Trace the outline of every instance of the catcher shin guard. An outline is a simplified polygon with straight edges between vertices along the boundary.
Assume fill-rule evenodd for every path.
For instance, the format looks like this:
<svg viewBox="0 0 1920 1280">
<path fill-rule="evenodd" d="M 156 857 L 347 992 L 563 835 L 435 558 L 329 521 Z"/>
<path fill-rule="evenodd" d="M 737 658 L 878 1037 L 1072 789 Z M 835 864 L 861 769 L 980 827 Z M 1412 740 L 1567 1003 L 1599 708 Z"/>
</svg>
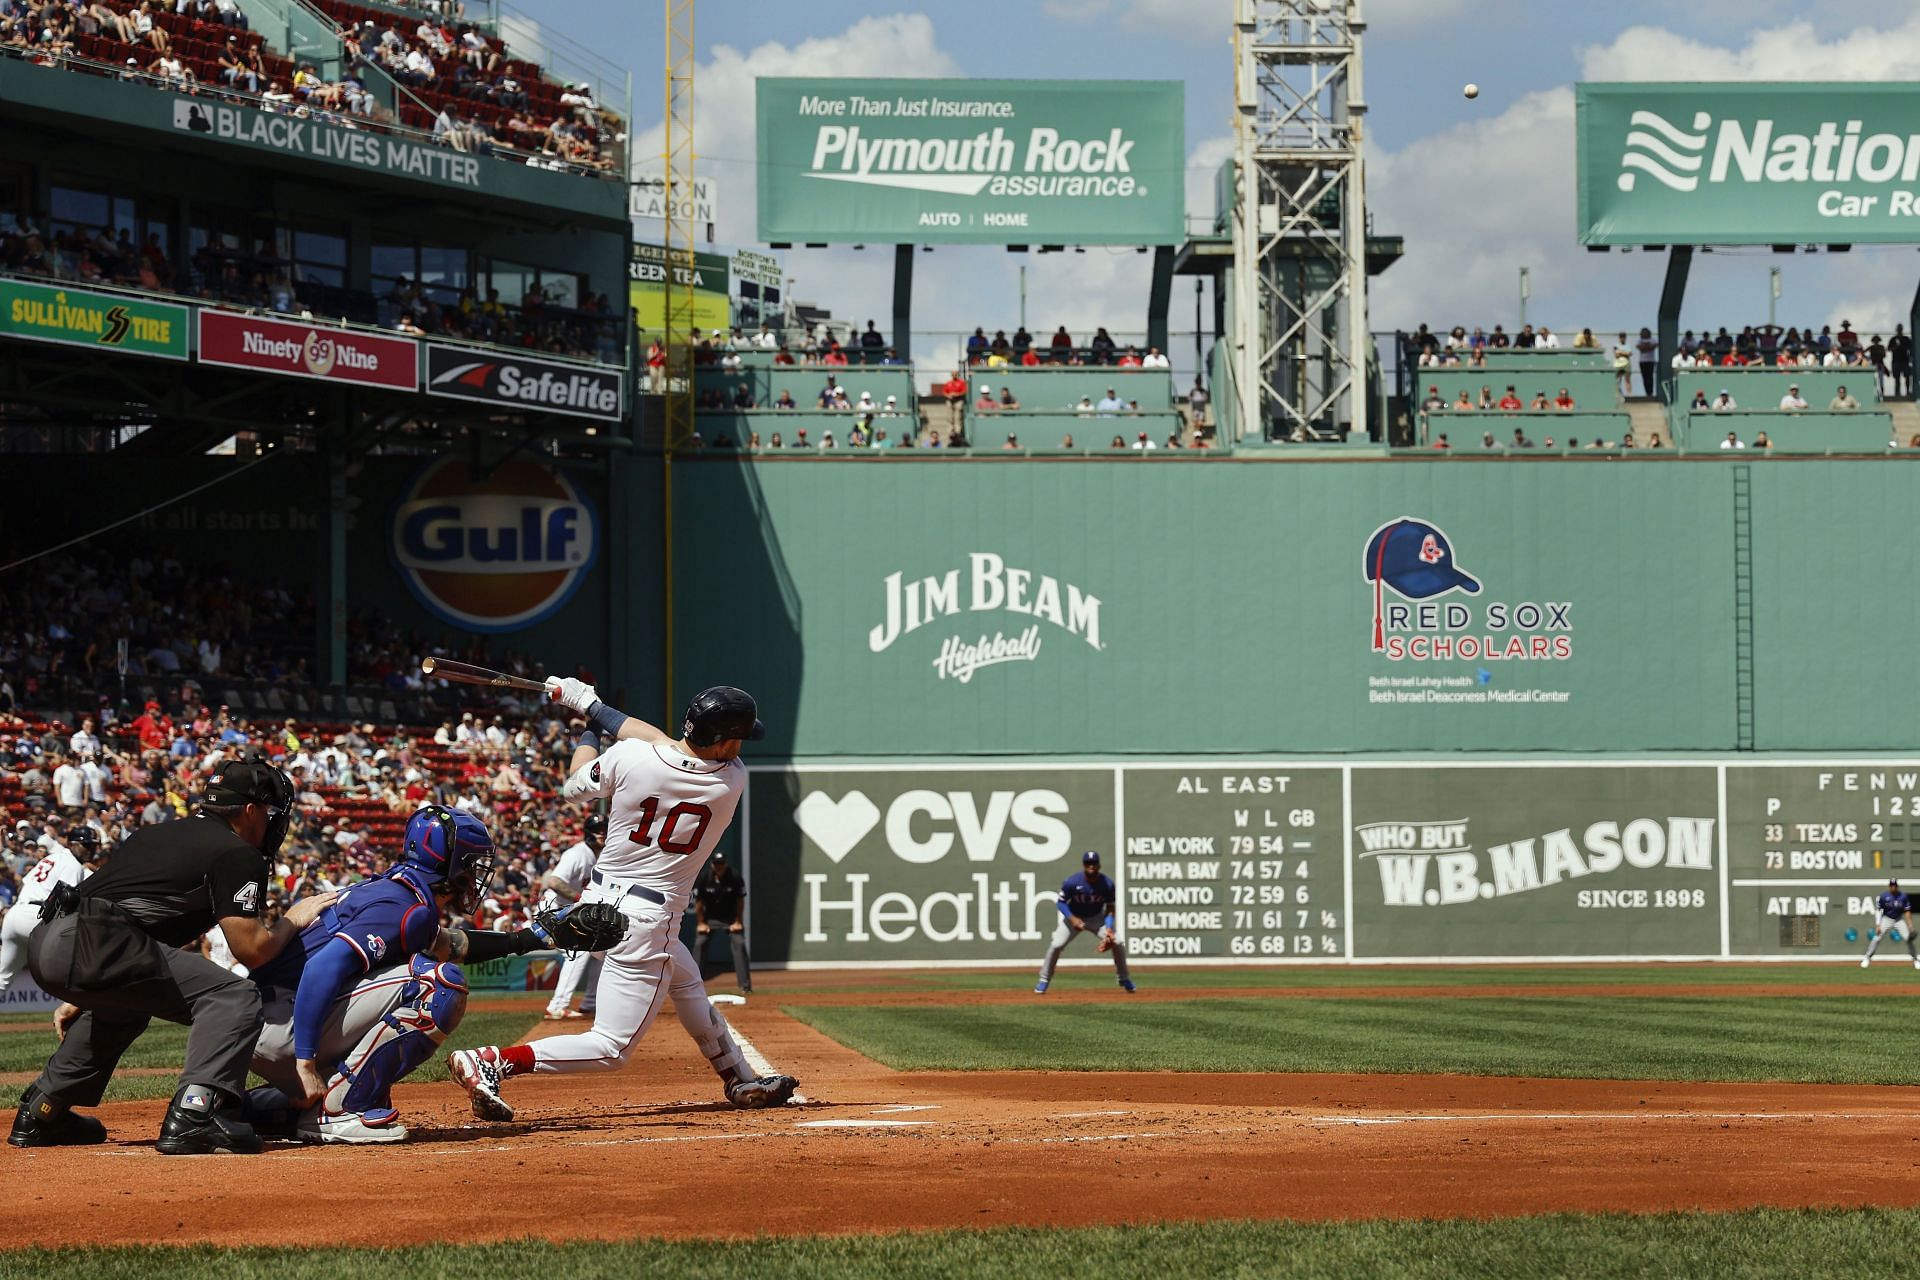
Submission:
<svg viewBox="0 0 1920 1280">
<path fill-rule="evenodd" d="M 391 1112 L 390 1087 L 430 1058 L 463 1017 L 468 992 L 460 966 L 435 962 L 426 955 L 414 955 L 409 963 L 413 979 L 402 989 L 399 1005 L 383 1017 L 352 1051 L 331 1080 L 321 1107 L 322 1116 Z"/>
</svg>

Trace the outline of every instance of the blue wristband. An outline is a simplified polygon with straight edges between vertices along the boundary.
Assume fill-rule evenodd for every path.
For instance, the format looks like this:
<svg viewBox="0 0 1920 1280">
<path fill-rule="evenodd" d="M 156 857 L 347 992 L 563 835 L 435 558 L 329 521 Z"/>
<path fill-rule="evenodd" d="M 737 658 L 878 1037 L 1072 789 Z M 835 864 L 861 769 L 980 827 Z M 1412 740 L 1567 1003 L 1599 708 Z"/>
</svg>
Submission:
<svg viewBox="0 0 1920 1280">
<path fill-rule="evenodd" d="M 598 736 L 591 727 L 582 731 L 578 736 L 577 746 L 591 748 L 598 752 L 600 746 Z"/>
<path fill-rule="evenodd" d="M 589 725 L 608 741 L 617 741 L 621 728 L 629 718 L 626 714 L 597 699 L 589 708 L 586 717 Z"/>
<path fill-rule="evenodd" d="M 1110 929 L 1114 926 L 1114 917 L 1110 912 L 1104 919 L 1103 927 Z"/>
</svg>

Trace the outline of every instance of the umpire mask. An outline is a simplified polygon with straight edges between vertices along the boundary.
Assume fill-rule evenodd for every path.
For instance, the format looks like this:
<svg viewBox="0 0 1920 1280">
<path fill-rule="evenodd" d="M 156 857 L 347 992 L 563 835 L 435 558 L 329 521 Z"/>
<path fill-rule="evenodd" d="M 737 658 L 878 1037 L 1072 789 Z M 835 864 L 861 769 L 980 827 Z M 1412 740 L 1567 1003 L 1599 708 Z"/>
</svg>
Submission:
<svg viewBox="0 0 1920 1280">
<path fill-rule="evenodd" d="M 260 850 L 269 859 L 277 854 L 289 830 L 296 797 L 295 789 L 287 774 L 257 752 L 249 752 L 221 766 L 212 776 L 202 796 L 202 803 L 210 805 L 235 805 L 258 804 L 266 809 L 268 821 Z"/>
</svg>

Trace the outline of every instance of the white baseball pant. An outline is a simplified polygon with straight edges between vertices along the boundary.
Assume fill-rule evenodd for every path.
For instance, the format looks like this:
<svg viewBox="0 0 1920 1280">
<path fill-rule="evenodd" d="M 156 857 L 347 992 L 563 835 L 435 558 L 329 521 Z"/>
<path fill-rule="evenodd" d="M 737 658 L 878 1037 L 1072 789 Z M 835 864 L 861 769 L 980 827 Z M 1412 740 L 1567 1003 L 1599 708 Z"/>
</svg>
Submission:
<svg viewBox="0 0 1920 1280">
<path fill-rule="evenodd" d="M 722 1080 L 728 1083 L 756 1078 L 732 1037 L 726 1019 L 711 1005 L 693 958 L 676 934 L 680 914 L 630 895 L 615 897 L 618 883 L 592 886 L 581 901 L 615 900 L 630 920 L 627 936 L 605 953 L 597 989 L 594 1024 L 583 1033 L 543 1038 L 532 1043 L 536 1073 L 568 1073 L 619 1069 L 650 1028 L 662 1001 L 671 994 L 679 1020 Z"/>
<path fill-rule="evenodd" d="M 547 1014 L 556 1017 L 567 1013 L 574 992 L 585 986 L 580 1012 L 592 1016 L 596 1010 L 597 987 L 605 953 L 574 952 L 566 955 L 558 976 L 555 991 L 547 1006 Z"/>
<path fill-rule="evenodd" d="M 1076 930 L 1066 917 L 1062 915 L 1043 960 L 1039 973 L 1041 981 L 1051 981 L 1061 954 L 1073 937 L 1083 931 L 1097 936 L 1100 926 L 1089 924 L 1082 930 Z M 1111 952 L 1118 979 L 1125 981 L 1130 979 L 1124 941 L 1115 937 Z"/>
<path fill-rule="evenodd" d="M 40 922 L 40 902 L 16 905 L 6 912 L 4 918 L 0 918 L 0 995 L 8 990 L 18 974 L 25 969 L 28 961 L 28 940 L 33 930 Z"/>
</svg>

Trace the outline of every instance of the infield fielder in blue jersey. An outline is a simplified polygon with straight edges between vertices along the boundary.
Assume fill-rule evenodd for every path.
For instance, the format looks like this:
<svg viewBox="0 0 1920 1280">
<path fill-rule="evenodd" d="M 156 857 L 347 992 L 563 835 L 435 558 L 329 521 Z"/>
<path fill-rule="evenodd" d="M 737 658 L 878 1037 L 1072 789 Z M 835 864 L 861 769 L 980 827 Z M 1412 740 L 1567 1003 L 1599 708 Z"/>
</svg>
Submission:
<svg viewBox="0 0 1920 1280">
<path fill-rule="evenodd" d="M 1115 883 L 1100 871 L 1100 854 L 1088 850 L 1082 857 L 1082 871 L 1064 881 L 1056 904 L 1061 918 L 1042 963 L 1034 990 L 1041 995 L 1047 991 L 1060 955 L 1068 943 L 1082 931 L 1098 931 L 1100 951 L 1111 950 L 1119 987 L 1130 993 L 1136 989 L 1129 972 L 1124 943 L 1116 937 L 1113 929 L 1116 898 Z"/>
<path fill-rule="evenodd" d="M 1900 888 L 1897 879 L 1889 879 L 1888 888 L 1876 898 L 1876 921 L 1871 933 L 1868 949 L 1861 963 L 1863 968 L 1870 966 L 1881 938 L 1891 932 L 1905 943 L 1916 969 L 1920 969 L 1920 951 L 1917 951 L 1912 920 L 1912 900 Z"/>
</svg>

